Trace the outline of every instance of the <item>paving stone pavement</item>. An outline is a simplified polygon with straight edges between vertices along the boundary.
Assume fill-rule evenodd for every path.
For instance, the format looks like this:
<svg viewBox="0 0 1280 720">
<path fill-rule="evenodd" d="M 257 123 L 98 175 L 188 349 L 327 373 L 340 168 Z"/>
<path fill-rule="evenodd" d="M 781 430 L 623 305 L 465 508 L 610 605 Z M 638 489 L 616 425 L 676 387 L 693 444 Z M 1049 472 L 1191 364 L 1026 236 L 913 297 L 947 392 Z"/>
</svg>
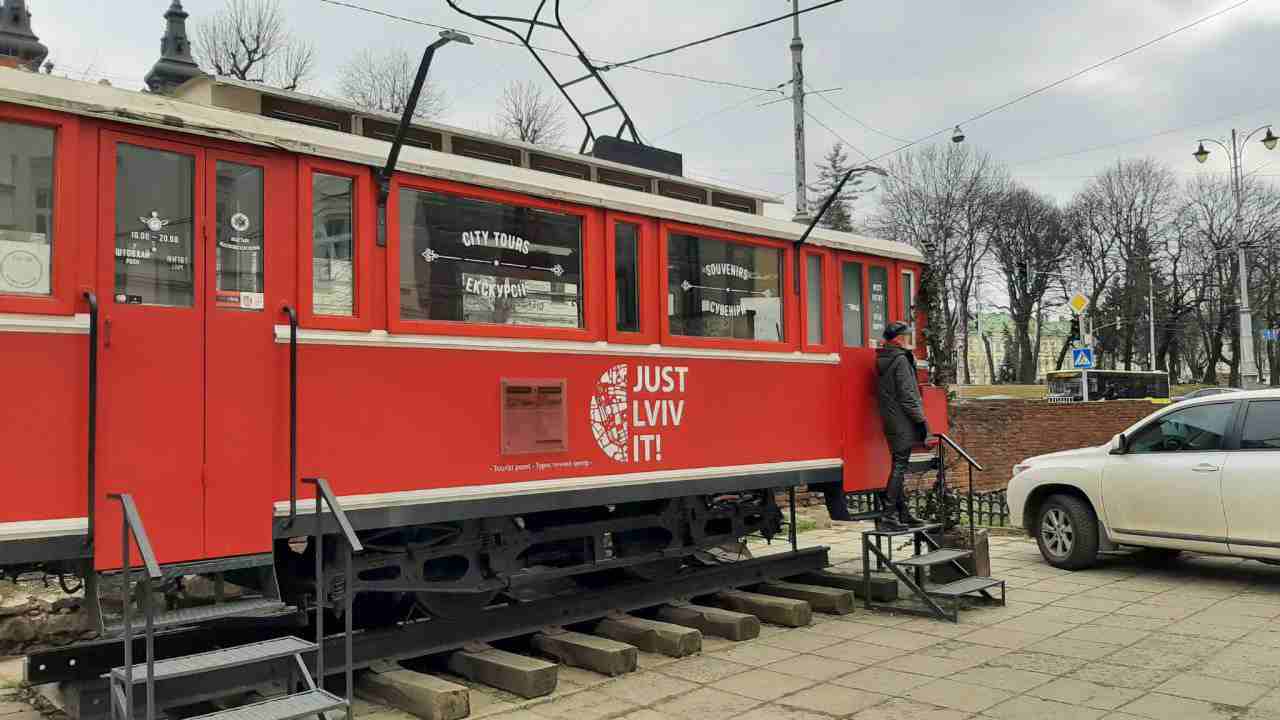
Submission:
<svg viewBox="0 0 1280 720">
<path fill-rule="evenodd" d="M 1045 565 L 1034 543 L 1024 537 L 992 537 L 992 574 L 1009 580 L 1008 606 L 963 609 L 958 624 L 864 610 L 840 617 L 816 614 L 812 626 L 793 629 L 765 626 L 758 640 L 735 643 L 706 637 L 702 654 L 677 660 L 641 653 L 640 671 L 613 679 L 562 666 L 559 689 L 551 696 L 530 702 L 472 685 L 472 716 L 495 720 L 601 719 L 652 720 L 829 720 L 834 717 L 858 720 L 1183 720 L 1280 720 L 1280 568 L 1229 558 L 1186 556 L 1168 567 L 1150 568 L 1128 557 L 1107 558 L 1095 569 L 1072 573 Z M 859 573 L 861 524 L 841 524 L 801 535 L 802 545 L 829 545 L 836 570 Z M 366 706 L 360 714 L 392 717 L 396 713 Z"/>
</svg>

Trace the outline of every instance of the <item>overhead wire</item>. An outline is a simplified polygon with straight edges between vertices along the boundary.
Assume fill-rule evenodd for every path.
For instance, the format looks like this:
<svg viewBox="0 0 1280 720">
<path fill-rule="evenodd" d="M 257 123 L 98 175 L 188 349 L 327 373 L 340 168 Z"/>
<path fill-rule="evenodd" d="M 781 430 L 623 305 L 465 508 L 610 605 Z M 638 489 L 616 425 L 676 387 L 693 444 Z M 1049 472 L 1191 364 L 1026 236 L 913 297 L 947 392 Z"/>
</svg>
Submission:
<svg viewBox="0 0 1280 720">
<path fill-rule="evenodd" d="M 606 64 L 599 68 L 605 71 L 629 66 L 636 63 L 662 56 L 744 32 L 762 27 L 803 14 L 843 2 L 845 0 L 826 0 L 826 2 L 769 19 L 693 41 L 687 42 L 674 47 L 640 56 L 626 61 Z"/>
<path fill-rule="evenodd" d="M 910 142 L 910 140 L 896 136 L 878 129 L 872 126 L 838 106 L 831 100 L 822 94 L 817 94 L 820 98 L 836 111 L 860 126 L 869 131 L 898 142 Z"/>
<path fill-rule="evenodd" d="M 1018 161 L 1010 163 L 1011 167 L 1034 164 L 1121 146 L 1176 133 L 1239 116 L 1260 112 L 1271 109 L 1275 105 L 1271 105 L 1255 109 L 1236 112 L 1191 124 L 1112 142 L 1027 160 Z"/>
<path fill-rule="evenodd" d="M 754 94 L 742 100 L 735 102 L 676 126 L 651 138 L 655 141 L 664 138 L 715 117 L 739 108 L 760 98 L 779 91 L 792 81 L 780 83 L 774 88 Z"/>
<path fill-rule="evenodd" d="M 1233 4 L 1166 32 L 1152 39 L 1113 55 L 1067 75 L 1059 79 L 1023 93 L 1005 102 L 966 118 L 953 125 L 956 127 L 972 123 L 992 115 L 1068 82 L 1111 63 L 1147 48 L 1173 36 L 1202 24 L 1248 4 L 1252 0 L 1240 0 Z M 894 155 L 952 130 L 952 126 L 947 126 L 884 153 L 871 160 L 875 162 Z"/>
<path fill-rule="evenodd" d="M 318 2 L 403 22 L 436 29 L 458 31 L 457 27 L 442 25 L 365 6 L 346 0 L 318 0 Z M 772 89 L 743 83 L 702 77 L 689 74 L 627 65 L 624 69 L 660 76 L 676 78 L 711 85 L 764 92 Z M 523 48 L 520 43 L 480 33 L 468 31 L 466 35 L 502 45 Z M 578 55 L 570 52 L 538 46 L 530 45 L 533 49 L 550 54 L 578 60 Z M 588 58 L 593 63 L 608 63 L 608 61 Z"/>
</svg>

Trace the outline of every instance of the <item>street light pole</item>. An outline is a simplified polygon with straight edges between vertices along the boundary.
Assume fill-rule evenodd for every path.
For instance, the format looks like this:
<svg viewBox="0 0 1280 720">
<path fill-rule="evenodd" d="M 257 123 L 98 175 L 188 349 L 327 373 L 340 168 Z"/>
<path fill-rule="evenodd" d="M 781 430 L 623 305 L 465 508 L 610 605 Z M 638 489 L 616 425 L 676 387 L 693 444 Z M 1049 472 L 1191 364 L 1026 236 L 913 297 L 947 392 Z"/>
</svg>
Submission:
<svg viewBox="0 0 1280 720">
<path fill-rule="evenodd" d="M 1241 233 L 1241 221 L 1243 210 L 1243 179 L 1242 156 L 1247 142 L 1255 135 L 1265 129 L 1266 135 L 1260 140 L 1267 150 L 1274 149 L 1279 139 L 1268 124 L 1255 129 L 1240 139 L 1237 131 L 1232 129 L 1230 146 L 1216 139 L 1206 138 L 1200 140 L 1198 149 L 1193 155 L 1199 163 L 1205 163 L 1210 153 L 1204 146 L 1205 142 L 1216 144 L 1227 152 L 1231 165 L 1232 183 L 1235 205 L 1233 224 L 1233 237 L 1237 254 L 1239 282 L 1239 332 L 1240 340 L 1237 350 L 1240 368 L 1240 388 L 1247 387 L 1249 377 L 1259 377 L 1254 357 L 1251 313 L 1249 305 L 1248 274 L 1246 250 Z"/>
</svg>

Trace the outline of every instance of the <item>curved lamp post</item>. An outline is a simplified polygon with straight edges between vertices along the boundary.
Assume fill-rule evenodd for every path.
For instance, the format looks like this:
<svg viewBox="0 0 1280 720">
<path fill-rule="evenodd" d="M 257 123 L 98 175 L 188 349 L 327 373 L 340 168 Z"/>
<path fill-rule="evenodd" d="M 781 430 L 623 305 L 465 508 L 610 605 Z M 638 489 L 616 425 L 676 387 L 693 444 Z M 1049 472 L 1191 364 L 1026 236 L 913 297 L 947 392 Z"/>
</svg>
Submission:
<svg viewBox="0 0 1280 720">
<path fill-rule="evenodd" d="M 1268 124 L 1253 130 L 1241 138 L 1236 130 L 1232 129 L 1230 144 L 1211 138 L 1204 138 L 1198 141 L 1198 148 L 1192 155 L 1201 165 L 1207 161 L 1211 153 L 1205 146 L 1206 142 L 1221 147 L 1227 154 L 1231 164 L 1232 187 L 1235 203 L 1235 212 L 1233 222 L 1233 231 L 1239 270 L 1239 326 L 1240 344 L 1238 350 L 1240 357 L 1240 384 L 1243 389 L 1247 385 L 1246 378 L 1259 376 L 1254 360 L 1251 312 L 1249 306 L 1248 277 L 1245 250 L 1240 231 L 1240 223 L 1243 207 L 1243 181 L 1242 158 L 1246 143 L 1259 133 L 1265 130 L 1265 135 L 1260 141 L 1266 150 L 1273 150 L 1280 140 Z"/>
</svg>

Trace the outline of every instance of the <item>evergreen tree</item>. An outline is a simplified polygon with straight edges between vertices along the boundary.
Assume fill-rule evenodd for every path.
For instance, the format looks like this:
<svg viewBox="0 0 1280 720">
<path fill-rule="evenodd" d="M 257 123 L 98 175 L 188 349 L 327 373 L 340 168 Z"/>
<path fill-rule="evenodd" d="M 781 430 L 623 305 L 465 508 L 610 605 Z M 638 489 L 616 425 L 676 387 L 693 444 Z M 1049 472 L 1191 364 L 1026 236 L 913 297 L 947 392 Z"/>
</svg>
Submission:
<svg viewBox="0 0 1280 720">
<path fill-rule="evenodd" d="M 809 188 L 816 198 L 812 207 L 814 212 L 820 209 L 852 166 L 841 142 L 836 142 L 818 166 L 818 181 Z M 858 196 L 867 190 L 859 188 L 863 179 L 856 175 L 846 183 L 839 196 L 826 211 L 819 223 L 821 227 L 841 231 L 849 232 L 853 231 L 852 206 Z"/>
</svg>

